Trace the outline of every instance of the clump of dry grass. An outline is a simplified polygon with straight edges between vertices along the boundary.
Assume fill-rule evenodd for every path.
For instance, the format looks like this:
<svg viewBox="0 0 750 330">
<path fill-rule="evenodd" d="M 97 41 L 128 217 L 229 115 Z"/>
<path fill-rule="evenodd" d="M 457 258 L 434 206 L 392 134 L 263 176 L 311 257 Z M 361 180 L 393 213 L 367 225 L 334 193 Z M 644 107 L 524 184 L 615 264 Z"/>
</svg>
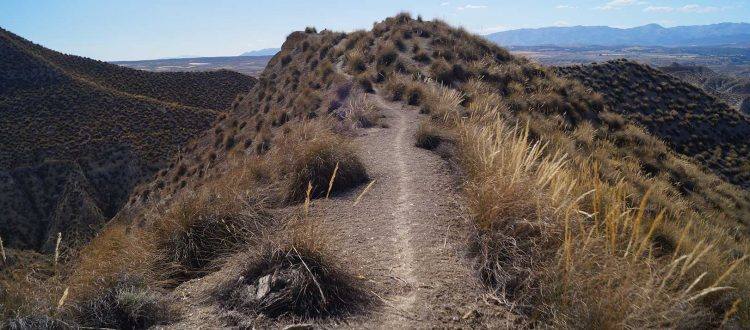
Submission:
<svg viewBox="0 0 750 330">
<path fill-rule="evenodd" d="M 235 259 L 240 261 L 236 266 L 240 271 L 239 279 L 226 281 L 217 288 L 215 295 L 225 308 L 252 314 L 261 314 L 271 317 L 289 316 L 306 318 L 337 317 L 359 312 L 371 305 L 372 301 L 355 278 L 339 266 L 327 248 L 330 242 L 327 235 L 320 228 L 321 223 L 308 216 L 313 187 L 311 181 L 306 191 L 306 196 L 300 214 L 288 221 L 284 227 L 265 237 L 262 243 L 253 245 L 249 251 Z M 328 181 L 331 188 L 337 175 L 333 174 Z"/>
<path fill-rule="evenodd" d="M 417 106 L 421 105 L 424 101 L 425 97 L 425 91 L 423 85 L 406 75 L 400 74 L 393 74 L 386 82 L 385 89 L 388 93 L 391 100 L 394 101 L 405 101 L 408 105 Z"/>
<path fill-rule="evenodd" d="M 442 142 L 443 138 L 442 131 L 429 121 L 422 121 L 416 131 L 415 136 L 416 141 L 415 146 L 429 150 L 432 150 L 438 147 L 438 145 Z"/>
<path fill-rule="evenodd" d="M 356 74 L 361 73 L 367 70 L 367 64 L 363 56 L 360 52 L 356 50 L 351 51 L 347 52 L 345 57 L 346 63 L 350 70 Z"/>
<path fill-rule="evenodd" d="M 268 207 L 265 196 L 256 191 L 248 193 L 203 190 L 203 191 L 183 197 L 155 222 L 150 236 L 155 240 L 158 263 L 163 267 L 171 267 L 174 273 L 168 277 L 180 281 L 205 274 L 210 268 L 211 263 L 230 254 L 256 235 L 259 229 L 269 224 L 270 218 L 267 212 Z"/>
<path fill-rule="evenodd" d="M 25 329 L 57 327 L 61 327 L 65 325 L 60 318 L 56 316 L 53 306 L 55 299 L 59 298 L 59 279 L 55 274 L 55 270 L 48 256 L 33 252 L 8 249 L 5 261 L 0 269 L 0 328 L 7 329 Z"/>
<path fill-rule="evenodd" d="M 296 202 L 304 200 L 308 184 L 312 185 L 312 198 L 319 198 L 326 195 L 329 182 L 334 169 L 338 167 L 336 179 L 332 187 L 331 193 L 335 194 L 347 190 L 367 181 L 368 176 L 365 168 L 354 152 L 354 148 L 343 139 L 333 134 L 327 126 L 316 123 L 308 122 L 301 124 L 281 139 L 279 151 L 282 151 L 275 155 L 283 167 L 283 179 L 286 183 L 285 194 L 287 201 Z"/>
<path fill-rule="evenodd" d="M 242 259 L 240 280 L 230 280 L 217 293 L 225 308 L 264 315 L 269 317 L 294 316 L 306 318 L 333 317 L 359 312 L 369 304 L 367 295 L 359 288 L 358 280 L 345 272 L 326 254 L 305 244 L 282 244 L 270 242 L 247 253 Z"/>
<path fill-rule="evenodd" d="M 173 320 L 176 312 L 165 302 L 162 294 L 151 288 L 145 279 L 132 277 L 125 274 L 112 283 L 100 283 L 103 288 L 101 293 L 95 296 L 91 296 L 85 300 L 77 302 L 66 310 L 66 317 L 75 321 L 80 327 L 140 329 L 167 323 Z"/>
<path fill-rule="evenodd" d="M 350 98 L 349 102 L 342 112 L 343 120 L 342 122 L 347 126 L 348 130 L 353 130 L 356 128 L 369 128 L 375 126 L 380 125 L 382 116 L 376 104 L 367 98 L 367 93 L 360 96 Z"/>
</svg>

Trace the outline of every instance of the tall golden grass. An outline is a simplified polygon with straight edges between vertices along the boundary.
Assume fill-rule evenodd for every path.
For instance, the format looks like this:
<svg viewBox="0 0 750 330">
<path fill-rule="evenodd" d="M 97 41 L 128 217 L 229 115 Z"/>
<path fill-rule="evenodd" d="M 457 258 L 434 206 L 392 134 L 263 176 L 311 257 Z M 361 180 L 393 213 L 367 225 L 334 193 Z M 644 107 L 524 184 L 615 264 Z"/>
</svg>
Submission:
<svg viewBox="0 0 750 330">
<path fill-rule="evenodd" d="M 473 95 L 474 100 L 466 110 L 460 107 L 463 95 L 454 90 L 432 84 L 428 98 L 434 100 L 432 113 L 454 129 L 458 137 L 458 159 L 467 174 L 465 193 L 476 228 L 473 238 L 477 257 L 477 270 L 484 281 L 494 289 L 498 299 L 544 324 L 567 328 L 627 328 L 715 326 L 731 321 L 733 315 L 740 317 L 742 305 L 734 297 L 747 295 L 748 266 L 743 257 L 732 260 L 725 256 L 728 251 L 717 251 L 717 245 L 726 244 L 706 236 L 707 231 L 695 230 L 695 225 L 709 228 L 711 219 L 700 218 L 687 210 L 666 209 L 653 202 L 654 187 L 636 194 L 625 176 L 613 183 L 601 179 L 599 165 L 594 158 L 564 153 L 551 137 L 530 138 L 531 121 L 510 117 L 502 99 L 489 95 Z M 669 235 L 677 242 L 674 247 L 662 246 L 659 235 Z M 727 306 L 726 315 L 716 315 L 717 306 Z M 592 127 L 586 127 L 579 135 L 591 135 Z"/>
</svg>

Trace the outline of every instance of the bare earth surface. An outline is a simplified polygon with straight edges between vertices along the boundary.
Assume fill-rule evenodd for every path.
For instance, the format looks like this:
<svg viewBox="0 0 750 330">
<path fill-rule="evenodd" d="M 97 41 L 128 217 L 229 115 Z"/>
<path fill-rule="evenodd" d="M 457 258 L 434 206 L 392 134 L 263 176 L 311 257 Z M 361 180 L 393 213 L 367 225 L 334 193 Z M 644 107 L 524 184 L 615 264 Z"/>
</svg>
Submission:
<svg viewBox="0 0 750 330">
<path fill-rule="evenodd" d="M 323 220 L 323 229 L 330 233 L 329 247 L 345 269 L 360 278 L 378 303 L 369 313 L 338 320 L 322 321 L 318 326 L 325 328 L 497 328 L 514 327 L 514 319 L 507 309 L 494 304 L 473 274 L 466 253 L 468 222 L 462 215 L 458 192 L 446 162 L 433 152 L 415 147 L 414 134 L 421 118 L 417 109 L 383 101 L 377 97 L 389 128 L 370 128 L 354 140 L 361 158 L 375 183 L 356 206 L 352 203 L 364 188 L 327 200 L 314 200 L 310 210 L 312 218 Z M 198 298 L 205 295 L 204 290 L 223 276 L 232 276 L 221 271 L 204 278 L 186 283 L 175 291 L 175 298 L 184 301 L 183 311 L 185 318 L 176 328 L 215 327 L 220 325 L 218 308 Z"/>
</svg>

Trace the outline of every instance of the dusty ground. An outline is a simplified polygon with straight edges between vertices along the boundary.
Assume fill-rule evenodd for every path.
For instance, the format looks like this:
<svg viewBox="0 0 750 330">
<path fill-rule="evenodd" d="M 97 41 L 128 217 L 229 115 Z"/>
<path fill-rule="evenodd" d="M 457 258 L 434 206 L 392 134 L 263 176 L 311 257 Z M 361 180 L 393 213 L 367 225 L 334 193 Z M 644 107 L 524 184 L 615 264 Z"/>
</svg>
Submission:
<svg viewBox="0 0 750 330">
<path fill-rule="evenodd" d="M 460 198 L 446 162 L 434 153 L 414 146 L 414 134 L 421 118 L 417 109 L 383 101 L 378 97 L 388 128 L 374 128 L 365 130 L 355 141 L 360 156 L 375 183 L 356 206 L 352 203 L 364 188 L 328 200 L 314 200 L 310 212 L 311 216 L 320 220 L 332 239 L 327 243 L 338 261 L 361 280 L 378 304 L 369 313 L 343 319 L 322 321 L 315 325 L 324 328 L 502 328 L 515 327 L 512 315 L 504 308 L 493 303 L 472 273 L 470 261 L 466 258 L 468 222 L 462 215 Z M 222 312 L 210 302 L 200 299 L 213 284 L 230 275 L 225 271 L 220 271 L 205 278 L 188 282 L 175 291 L 175 299 L 180 299 L 185 319 L 174 328 L 220 327 Z M 268 320 L 258 320 L 254 324 L 262 327 L 269 326 Z M 284 320 L 282 324 L 272 324 L 282 328 L 295 320 Z"/>
</svg>

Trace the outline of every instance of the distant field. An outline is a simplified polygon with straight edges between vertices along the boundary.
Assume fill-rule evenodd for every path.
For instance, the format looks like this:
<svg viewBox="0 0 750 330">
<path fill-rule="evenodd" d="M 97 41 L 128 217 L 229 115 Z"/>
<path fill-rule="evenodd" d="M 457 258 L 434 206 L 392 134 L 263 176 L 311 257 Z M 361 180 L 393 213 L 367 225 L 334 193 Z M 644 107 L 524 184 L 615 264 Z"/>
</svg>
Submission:
<svg viewBox="0 0 750 330">
<path fill-rule="evenodd" d="M 230 70 L 256 77 L 259 76 L 272 56 L 232 56 L 228 57 L 207 57 L 191 58 L 169 59 L 130 61 L 117 61 L 111 63 L 135 69 L 160 72 L 187 71 L 187 72 L 206 71 L 213 71 L 223 69 Z"/>
<path fill-rule="evenodd" d="M 623 58 L 659 67 L 665 66 L 675 63 L 704 66 L 721 73 L 739 76 L 750 77 L 750 48 L 710 47 L 676 47 L 672 48 L 660 47 L 644 47 L 640 46 L 616 47 L 587 46 L 575 47 L 543 46 L 518 46 L 509 48 L 513 53 L 531 58 L 545 65 L 556 65 L 586 64 L 594 62 L 603 62 Z"/>
</svg>

